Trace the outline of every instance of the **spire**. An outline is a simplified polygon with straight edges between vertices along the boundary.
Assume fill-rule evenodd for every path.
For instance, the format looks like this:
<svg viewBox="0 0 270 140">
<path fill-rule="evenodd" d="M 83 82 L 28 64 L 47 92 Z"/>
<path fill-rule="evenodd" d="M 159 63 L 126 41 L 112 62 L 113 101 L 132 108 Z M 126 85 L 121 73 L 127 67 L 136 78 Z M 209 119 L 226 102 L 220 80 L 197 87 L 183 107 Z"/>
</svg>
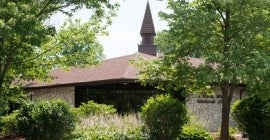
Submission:
<svg viewBox="0 0 270 140">
<path fill-rule="evenodd" d="M 153 34 L 156 35 L 154 25 L 152 18 L 151 10 L 150 8 L 149 1 L 147 1 L 147 4 L 144 17 L 141 28 L 140 34 L 145 34 L 145 33 L 149 34 Z"/>
<path fill-rule="evenodd" d="M 151 10 L 150 9 L 149 1 L 147 1 L 147 3 L 145 13 L 142 24 L 140 33 L 142 38 L 141 44 L 138 45 L 138 51 L 141 53 L 147 54 L 155 56 L 157 56 L 157 48 L 155 44 L 154 46 L 154 36 L 156 35 L 154 26 L 152 18 Z"/>
</svg>

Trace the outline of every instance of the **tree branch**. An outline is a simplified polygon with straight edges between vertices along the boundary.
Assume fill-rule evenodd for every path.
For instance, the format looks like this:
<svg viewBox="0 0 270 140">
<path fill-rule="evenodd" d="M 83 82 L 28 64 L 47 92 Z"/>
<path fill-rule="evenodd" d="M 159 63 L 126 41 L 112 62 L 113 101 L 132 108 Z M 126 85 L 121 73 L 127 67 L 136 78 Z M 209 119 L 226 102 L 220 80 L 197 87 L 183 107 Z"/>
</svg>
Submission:
<svg viewBox="0 0 270 140">
<path fill-rule="evenodd" d="M 56 43 L 55 45 L 51 47 L 43 52 L 33 57 L 23 61 L 19 62 L 18 61 L 16 62 L 11 63 L 13 64 L 20 64 L 28 62 L 34 60 L 43 55 L 54 49 L 56 49 L 54 48 L 58 45 Z"/>
<path fill-rule="evenodd" d="M 67 4 L 56 7 L 50 9 L 44 10 L 43 9 L 42 13 L 40 13 L 37 15 L 35 16 L 38 17 L 42 15 L 45 14 L 56 11 L 60 9 L 68 7 L 72 5 L 72 3 L 68 4 Z"/>
<path fill-rule="evenodd" d="M 217 10 L 221 17 L 223 21 L 223 23 L 224 23 L 226 19 L 225 18 L 222 12 L 223 11 L 219 11 L 221 10 L 217 8 Z M 221 23 L 222 23 L 222 22 L 221 21 Z"/>
<path fill-rule="evenodd" d="M 43 14 L 43 13 L 48 6 L 48 5 L 53 1 L 49 0 L 47 2 L 41 10 L 35 17 L 38 17 Z"/>
<path fill-rule="evenodd" d="M 216 33 L 213 35 L 217 35 L 215 36 L 222 38 L 224 37 Z"/>
<path fill-rule="evenodd" d="M 4 63 L 2 68 L 4 69 L 1 70 L 0 77 L 0 87 L 1 85 L 0 90 L 0 97 L 2 94 L 2 90 L 4 79 L 4 78 L 9 67 L 11 63 L 11 56 L 12 56 L 10 52 L 7 56 L 5 64 Z"/>
</svg>

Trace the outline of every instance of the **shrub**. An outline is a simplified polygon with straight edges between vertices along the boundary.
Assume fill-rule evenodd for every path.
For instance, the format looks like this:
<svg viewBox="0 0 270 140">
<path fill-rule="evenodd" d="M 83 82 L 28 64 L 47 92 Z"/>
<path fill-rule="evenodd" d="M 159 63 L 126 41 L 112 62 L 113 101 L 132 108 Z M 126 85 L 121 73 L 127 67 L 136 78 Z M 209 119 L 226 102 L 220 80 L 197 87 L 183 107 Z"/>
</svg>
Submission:
<svg viewBox="0 0 270 140">
<path fill-rule="evenodd" d="M 68 135 L 74 130 L 75 126 L 75 119 L 74 115 L 70 112 L 69 108 L 65 102 L 60 100 L 53 100 L 49 101 L 42 101 L 35 104 L 32 103 L 28 103 L 22 106 L 22 107 L 19 111 L 17 117 L 18 125 L 18 129 L 19 135 L 21 135 L 30 140 L 48 140 L 46 139 L 54 140 L 58 140 L 63 138 Z"/>
<path fill-rule="evenodd" d="M 21 105 L 25 102 L 26 98 L 26 97 L 22 89 L 20 88 L 15 87 L 10 89 L 4 88 L 2 90 L 2 94 L 0 98 L 0 116 L 4 116 L 10 114 L 8 113 L 12 113 L 15 110 L 19 109 Z"/>
<path fill-rule="evenodd" d="M 210 134 L 210 133 L 206 131 L 206 130 L 199 126 L 197 126 L 185 125 L 182 130 L 178 138 L 181 140 L 213 140 L 213 138 Z"/>
<path fill-rule="evenodd" d="M 184 105 L 176 99 L 174 99 L 169 95 L 157 95 L 157 96 L 149 98 L 146 103 L 142 106 L 142 110 L 141 115 L 142 115 L 142 119 L 145 123 L 149 132 L 151 138 L 154 139 L 175 139 L 177 136 L 181 128 L 187 121 L 187 111 Z"/>
<path fill-rule="evenodd" d="M 104 115 L 113 114 L 117 112 L 117 110 L 111 105 L 101 104 L 95 103 L 95 102 L 91 100 L 86 103 L 81 103 L 83 104 L 79 106 L 79 107 L 75 109 L 75 112 L 82 116 L 85 116 L 86 117 L 90 115 Z"/>
<path fill-rule="evenodd" d="M 270 98 L 265 99 L 267 98 L 262 99 L 259 95 L 252 95 L 252 96 L 237 102 L 233 105 L 232 114 L 239 126 L 242 130 L 248 133 L 250 139 L 255 140 L 268 140 L 270 137 Z"/>
<path fill-rule="evenodd" d="M 17 111 L 13 111 L 15 112 L 11 113 L 8 115 L 0 117 L 0 129 L 2 134 L 7 135 L 12 134 L 16 134 L 18 128 L 17 127 L 17 118 L 16 118 L 18 113 Z"/>
</svg>

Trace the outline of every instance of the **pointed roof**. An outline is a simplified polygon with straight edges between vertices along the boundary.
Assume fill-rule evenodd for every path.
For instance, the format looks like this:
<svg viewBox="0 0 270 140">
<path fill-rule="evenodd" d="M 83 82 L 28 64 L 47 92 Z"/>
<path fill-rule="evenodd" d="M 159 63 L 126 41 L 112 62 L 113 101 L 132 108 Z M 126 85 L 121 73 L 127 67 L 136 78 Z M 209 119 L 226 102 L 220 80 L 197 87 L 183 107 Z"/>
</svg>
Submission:
<svg viewBox="0 0 270 140">
<path fill-rule="evenodd" d="M 147 3 L 147 4 L 144 17 L 141 28 L 140 34 L 146 34 L 144 33 L 148 34 L 152 34 L 156 35 L 156 34 L 153 21 L 150 7 L 149 2 L 148 0 Z"/>
</svg>

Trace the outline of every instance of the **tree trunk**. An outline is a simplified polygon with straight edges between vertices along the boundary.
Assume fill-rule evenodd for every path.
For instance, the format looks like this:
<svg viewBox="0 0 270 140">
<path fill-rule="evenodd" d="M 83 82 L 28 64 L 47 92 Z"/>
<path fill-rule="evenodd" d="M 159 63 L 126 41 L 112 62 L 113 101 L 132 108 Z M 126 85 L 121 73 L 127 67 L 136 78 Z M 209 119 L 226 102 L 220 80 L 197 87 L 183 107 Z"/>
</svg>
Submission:
<svg viewBox="0 0 270 140">
<path fill-rule="evenodd" d="M 228 94 L 223 92 L 222 95 L 222 116 L 221 129 L 220 140 L 229 140 L 229 118 L 230 108 L 228 100 Z"/>
<path fill-rule="evenodd" d="M 221 127 L 220 140 L 229 140 L 229 122 L 230 106 L 233 94 L 233 92 L 234 88 L 231 86 L 229 81 L 224 81 L 224 85 L 220 88 L 222 88 L 222 118 Z M 229 54 L 229 52 L 230 46 L 229 46 L 231 38 L 230 35 L 230 8 L 229 4 L 226 4 L 226 7 L 225 16 L 221 14 L 224 24 L 223 30 L 224 40 L 223 53 L 225 59 Z M 223 65 L 224 67 L 224 71 L 225 75 L 229 73 L 229 70 L 230 64 L 228 61 L 224 61 Z"/>
<path fill-rule="evenodd" d="M 222 90 L 222 118 L 221 127 L 220 140 L 229 140 L 229 125 L 230 109 L 231 103 L 235 87 L 231 85 L 227 81 Z"/>
</svg>

